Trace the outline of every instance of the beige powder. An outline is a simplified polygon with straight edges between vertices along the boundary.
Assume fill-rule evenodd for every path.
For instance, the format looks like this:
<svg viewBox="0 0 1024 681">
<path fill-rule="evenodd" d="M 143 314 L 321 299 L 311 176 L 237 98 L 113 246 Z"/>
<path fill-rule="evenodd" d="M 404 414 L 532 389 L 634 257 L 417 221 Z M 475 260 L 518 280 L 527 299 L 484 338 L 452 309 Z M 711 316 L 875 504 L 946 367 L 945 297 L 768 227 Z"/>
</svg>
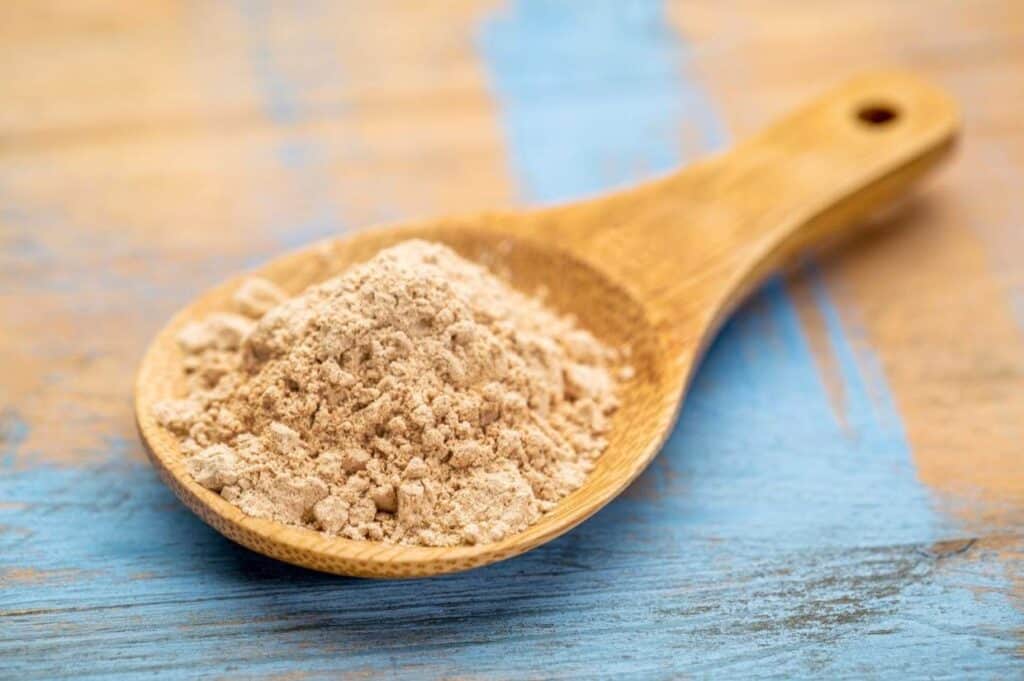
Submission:
<svg viewBox="0 0 1024 681">
<path fill-rule="evenodd" d="M 234 296 L 239 314 L 221 313 L 185 327 L 177 337 L 185 356 L 188 396 L 157 405 L 157 420 L 180 437 L 191 476 L 248 514 L 351 538 L 439 546 L 497 541 L 530 525 L 582 482 L 606 444 L 609 417 L 616 407 L 613 352 L 567 317 L 563 318 L 442 245 L 410 240 L 380 253 L 374 258 L 289 300 L 271 282 L 251 278 Z"/>
</svg>

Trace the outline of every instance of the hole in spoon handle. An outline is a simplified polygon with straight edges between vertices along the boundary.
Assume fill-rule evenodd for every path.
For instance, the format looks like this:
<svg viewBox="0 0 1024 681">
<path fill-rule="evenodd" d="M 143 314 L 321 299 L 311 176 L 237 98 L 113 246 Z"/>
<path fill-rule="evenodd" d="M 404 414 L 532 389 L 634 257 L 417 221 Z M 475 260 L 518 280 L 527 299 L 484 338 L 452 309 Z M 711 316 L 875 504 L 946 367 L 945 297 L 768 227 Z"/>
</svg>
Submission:
<svg viewBox="0 0 1024 681">
<path fill-rule="evenodd" d="M 613 196 L 543 211 L 526 227 L 543 240 L 560 244 L 594 262 L 645 300 L 662 323 L 684 335 L 701 334 L 711 325 L 706 315 L 721 318 L 741 297 L 772 272 L 790 265 L 805 251 L 840 240 L 864 225 L 863 218 L 906 190 L 950 151 L 960 123 L 956 107 L 943 92 L 912 74 L 885 72 L 862 75 L 806 104 L 724 154 L 690 165 L 674 175 Z"/>
<path fill-rule="evenodd" d="M 873 102 L 867 101 L 858 106 L 855 112 L 855 116 L 861 125 L 873 130 L 891 128 L 899 121 L 900 115 L 899 107 L 887 102 Z"/>
<path fill-rule="evenodd" d="M 788 266 L 805 251 L 830 245 L 861 229 L 865 217 L 908 190 L 924 174 L 942 160 L 952 146 L 960 123 L 956 107 L 942 91 L 911 74 L 887 72 L 862 76 L 817 99 L 735 149 L 723 159 L 719 172 L 742 175 L 721 198 L 736 207 L 733 252 L 746 256 L 737 260 L 733 283 L 739 296 L 772 271 Z"/>
<path fill-rule="evenodd" d="M 911 187 L 927 171 L 937 164 L 951 147 L 959 124 L 956 108 L 942 91 L 911 74 L 887 72 L 860 76 L 806 104 L 718 158 L 681 171 L 678 175 L 637 195 L 636 221 L 621 228 L 629 233 L 628 243 L 638 235 L 657 247 L 637 251 L 639 273 L 657 272 L 657 261 L 674 258 L 678 271 L 692 275 L 676 286 L 664 286 L 668 274 L 652 275 L 652 294 L 662 299 L 667 319 L 684 315 L 695 292 L 720 316 L 772 272 L 788 267 L 806 251 L 828 246 L 858 231 L 865 223 L 862 219 Z M 680 216 L 675 222 L 663 219 L 672 214 Z"/>
</svg>

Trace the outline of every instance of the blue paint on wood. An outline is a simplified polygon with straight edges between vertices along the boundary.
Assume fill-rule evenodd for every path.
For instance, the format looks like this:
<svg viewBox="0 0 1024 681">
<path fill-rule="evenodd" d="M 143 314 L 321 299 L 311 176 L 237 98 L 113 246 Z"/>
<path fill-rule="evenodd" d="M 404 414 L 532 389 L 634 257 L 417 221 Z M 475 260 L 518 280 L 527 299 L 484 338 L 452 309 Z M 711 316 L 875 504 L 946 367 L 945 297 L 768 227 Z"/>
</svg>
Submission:
<svg viewBox="0 0 1024 681">
<path fill-rule="evenodd" d="M 132 678 L 155 672 L 162 678 L 259 677 L 300 671 L 328 679 L 331 673 L 376 671 L 407 679 L 461 676 L 599 678 L 725 673 L 729 676 L 867 674 L 942 676 L 982 664 L 987 673 L 1010 672 L 1020 615 L 1005 604 L 1003 580 L 980 555 L 957 562 L 920 544 L 850 548 L 793 549 L 772 542 L 720 541 L 693 523 L 679 522 L 679 510 L 641 499 L 623 499 L 568 536 L 520 558 L 463 575 L 406 583 L 370 582 L 316 574 L 260 557 L 221 538 L 178 503 L 146 464 L 120 461 L 79 470 L 56 467 L 4 472 L 0 486 L 0 676 L 6 678 Z M 37 571 L 8 579 L 26 565 Z"/>
<path fill-rule="evenodd" d="M 22 444 L 27 439 L 29 432 L 29 425 L 14 408 L 9 407 L 0 411 L 0 467 L 6 467 L 13 466 L 15 456 Z"/>
<path fill-rule="evenodd" d="M 700 89 L 678 76 L 687 58 L 661 14 L 661 8 L 650 2 L 617 3 L 601 0 L 583 11 L 571 2 L 514 2 L 484 28 L 481 47 L 490 68 L 495 96 L 502 108 L 515 173 L 526 198 L 535 201 L 560 201 L 592 194 L 677 167 L 682 137 L 688 132 L 713 148 L 724 143 L 725 132 Z"/>
<path fill-rule="evenodd" d="M 869 395 L 861 359 L 855 355 L 822 283 L 814 288 L 844 380 L 852 433 L 843 434 L 836 423 L 794 307 L 781 282 L 772 282 L 726 326 L 709 354 L 675 434 L 662 457 L 665 466 L 698 464 L 722 471 L 732 489 L 749 487 L 748 506 L 721 519 L 724 528 L 709 520 L 716 501 L 691 492 L 695 521 L 712 531 L 776 539 L 791 536 L 802 542 L 835 541 L 851 543 L 933 537 L 937 520 L 909 466 L 909 448 L 879 372 L 872 375 L 876 395 Z M 723 144 L 724 134 L 705 98 L 683 79 L 685 56 L 665 22 L 659 3 L 592 2 L 584 13 L 571 4 L 528 0 L 515 4 L 485 30 L 484 50 L 514 147 L 513 159 L 529 200 L 568 200 L 679 166 L 680 131 L 689 128 L 703 132 L 707 152 Z M 866 509 L 885 496 L 899 522 Z"/>
<path fill-rule="evenodd" d="M 775 281 L 739 311 L 727 325 L 708 354 L 694 382 L 676 430 L 654 466 L 664 480 L 655 496 L 664 507 L 680 506 L 680 519 L 708 537 L 799 546 L 886 544 L 935 538 L 937 521 L 929 509 L 928 495 L 914 480 L 905 448 L 884 430 L 844 430 L 835 419 L 795 311 L 780 282 Z"/>
<path fill-rule="evenodd" d="M 816 265 L 810 264 L 806 272 L 818 311 L 824 321 L 831 351 L 836 358 L 842 380 L 844 404 L 843 417 L 850 426 L 854 437 L 867 441 L 867 446 L 873 449 L 894 451 L 905 463 L 910 464 L 910 452 L 903 425 L 878 360 L 866 345 L 865 340 L 856 337 L 856 327 L 851 328 L 844 324 L 836 307 L 830 298 L 822 273 Z M 915 474 L 910 469 L 908 473 L 911 477 Z M 859 348 L 854 347 L 855 342 L 859 344 Z"/>
<path fill-rule="evenodd" d="M 273 152 L 291 181 L 289 185 L 301 200 L 289 200 L 282 206 L 270 206 L 275 215 L 268 226 L 283 247 L 296 247 L 341 231 L 337 208 L 331 199 L 331 181 L 328 168 L 329 158 L 322 139 L 318 140 L 301 131 L 301 125 L 308 120 L 310 106 L 307 93 L 324 80 L 337 80 L 340 70 L 335 60 L 331 58 L 332 45 L 319 42 L 298 43 L 302 53 L 284 52 L 279 41 L 274 41 L 274 27 L 281 13 L 296 15 L 310 27 L 317 27 L 315 6 L 275 4 L 262 0 L 239 3 L 250 47 L 249 54 L 257 90 L 263 101 L 265 113 L 282 133 Z M 287 42 L 286 46 L 294 50 L 297 42 Z"/>
<path fill-rule="evenodd" d="M 917 481 L 902 424 L 876 361 L 865 347 L 855 347 L 819 276 L 812 286 L 841 375 L 846 400 L 846 428 L 836 422 L 793 304 L 779 280 L 769 284 L 727 324 L 706 358 L 672 437 L 654 466 L 656 481 L 647 474 L 630 493 L 633 499 L 653 498 L 645 509 L 651 516 L 668 513 L 693 533 L 704 538 L 779 546 L 858 546 L 931 540 L 955 529 L 934 511 L 928 494 Z M 589 3 L 585 13 L 566 3 L 523 0 L 494 21 L 485 33 L 484 49 L 514 147 L 512 157 L 528 199 L 542 201 L 571 199 L 676 166 L 678 141 L 672 133 L 688 126 L 704 131 L 707 150 L 720 146 L 723 138 L 704 97 L 680 79 L 683 51 L 673 44 L 658 3 Z M 588 87 L 603 94 L 600 100 L 588 96 Z M 713 562 L 717 548 L 706 555 Z"/>
<path fill-rule="evenodd" d="M 751 677 L 955 677 L 975 673 L 1007 677 L 1019 672 L 1018 635 L 1024 620 L 1007 602 L 1008 584 L 989 546 L 964 542 L 949 549 L 931 545 L 941 526 L 908 469 L 905 442 L 890 404 L 876 396 L 882 376 L 856 347 L 821 287 L 816 290 L 850 400 L 852 433 L 844 433 L 833 418 L 792 303 L 776 280 L 729 322 L 697 377 L 681 422 L 666 449 L 630 492 L 569 535 L 515 560 L 464 574 L 411 583 L 368 582 L 316 574 L 260 557 L 221 538 L 178 503 L 146 464 L 130 462 L 124 450 L 139 447 L 128 429 L 107 441 L 108 463 L 80 467 L 15 467 L 29 427 L 11 411 L 5 421 L 0 500 L 0 678 L 165 678 L 256 677 L 301 673 L 313 679 L 374 672 L 401 678 L 483 677 L 592 678 L 708 676 Z M 652 3 L 525 3 L 515 5 L 483 30 L 484 53 L 498 88 L 527 198 L 546 200 L 586 194 L 634 177 L 617 167 L 655 173 L 672 166 L 673 134 L 619 137 L 638 116 L 652 132 L 688 126 L 708 131 L 709 146 L 719 140 L 703 97 L 667 95 L 691 90 L 675 70 L 681 50 L 673 46 L 659 11 Z M 528 111 L 518 123 L 520 103 L 574 112 L 586 159 L 608 159 L 607 172 L 574 167 L 561 171 L 538 161 L 556 141 L 535 131 L 558 116 Z M 549 54 L 560 41 L 578 53 L 545 63 L 511 48 L 519 41 L 535 54 Z M 630 60 L 640 74 L 657 74 L 649 88 L 632 89 L 619 67 Z M 576 79 L 605 94 L 594 106 L 574 106 Z M 616 107 L 608 92 L 618 88 L 647 103 Z M 545 98 L 516 83 L 549 83 Z M 612 52 L 579 73 L 601 49 Z M 550 21 L 572 36 L 545 32 Z M 572 159 L 567 145 L 554 154 Z M 1024 550 L 1020 539 L 1006 548 Z"/>
</svg>

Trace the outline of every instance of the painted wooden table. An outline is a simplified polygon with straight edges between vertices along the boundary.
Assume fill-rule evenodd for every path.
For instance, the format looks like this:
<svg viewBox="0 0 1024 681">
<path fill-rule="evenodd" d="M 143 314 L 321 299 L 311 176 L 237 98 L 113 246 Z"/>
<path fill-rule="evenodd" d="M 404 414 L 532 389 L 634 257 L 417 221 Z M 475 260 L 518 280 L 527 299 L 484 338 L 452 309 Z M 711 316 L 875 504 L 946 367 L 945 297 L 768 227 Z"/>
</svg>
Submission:
<svg viewBox="0 0 1024 681">
<path fill-rule="evenodd" d="M 303 3 L 37 2 L 14 0 L 0 8 L 0 678 L 335 678 L 340 675 L 421 678 L 764 676 L 1019 678 L 1024 672 L 1024 330 L 1024 5 L 1017 1 L 773 2 L 468 1 Z M 729 322 L 707 357 L 670 444 L 628 493 L 570 535 L 521 558 L 470 573 L 418 582 L 384 583 L 324 576 L 265 559 L 222 539 L 179 505 L 146 464 L 131 419 L 131 383 L 143 347 L 169 314 L 205 286 L 294 245 L 384 220 L 579 197 L 647 177 L 715 149 L 858 69 L 893 64 L 918 69 L 955 93 L 965 109 L 966 133 L 958 160 L 922 192 L 885 216 L 885 234 L 764 288 Z"/>
</svg>

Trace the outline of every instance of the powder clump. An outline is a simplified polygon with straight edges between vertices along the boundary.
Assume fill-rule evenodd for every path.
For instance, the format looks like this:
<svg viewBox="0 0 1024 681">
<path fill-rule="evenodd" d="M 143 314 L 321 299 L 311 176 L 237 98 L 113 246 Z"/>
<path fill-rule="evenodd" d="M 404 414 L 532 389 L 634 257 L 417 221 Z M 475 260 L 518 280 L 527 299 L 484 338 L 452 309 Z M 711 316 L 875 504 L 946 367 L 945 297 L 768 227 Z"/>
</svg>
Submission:
<svg viewBox="0 0 1024 681">
<path fill-rule="evenodd" d="M 442 245 L 412 240 L 380 252 L 376 257 L 290 299 L 270 281 L 254 278 L 242 284 L 233 299 L 238 313 L 219 313 L 184 327 L 177 338 L 185 357 L 187 396 L 156 405 L 156 419 L 180 438 L 189 474 L 200 484 L 216 492 L 248 514 L 354 539 L 437 546 L 494 542 L 528 527 L 582 482 L 605 447 L 610 416 L 617 406 L 615 368 L 620 357 L 567 317 L 560 316 Z"/>
</svg>

